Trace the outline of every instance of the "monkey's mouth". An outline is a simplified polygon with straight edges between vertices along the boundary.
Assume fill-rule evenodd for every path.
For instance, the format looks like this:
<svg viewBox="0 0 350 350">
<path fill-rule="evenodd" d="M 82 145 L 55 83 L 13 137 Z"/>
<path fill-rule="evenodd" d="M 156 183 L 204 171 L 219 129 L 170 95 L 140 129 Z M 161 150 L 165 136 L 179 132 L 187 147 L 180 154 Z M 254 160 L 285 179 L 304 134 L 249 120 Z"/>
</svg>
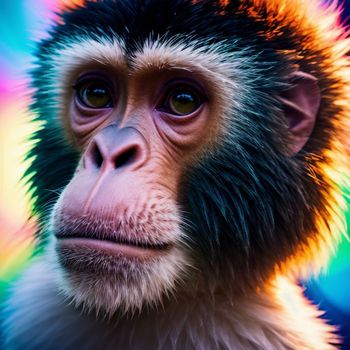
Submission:
<svg viewBox="0 0 350 350">
<path fill-rule="evenodd" d="M 151 249 L 162 250 L 167 249 L 169 248 L 171 244 L 169 243 L 155 243 L 136 241 L 129 240 L 118 238 L 114 238 L 107 237 L 99 238 L 94 236 L 90 236 L 82 234 L 81 235 L 77 234 L 72 235 L 60 234 L 56 234 L 56 238 L 61 239 L 80 239 L 93 240 L 109 242 L 116 244 L 123 245 L 131 246 L 144 249 Z"/>
<path fill-rule="evenodd" d="M 115 256 L 120 256 L 132 258 L 142 258 L 142 259 L 155 257 L 168 251 L 172 248 L 172 243 L 156 243 L 137 240 L 127 240 L 122 238 L 102 237 L 91 236 L 83 234 L 78 234 L 70 235 L 61 233 L 55 235 L 58 240 L 56 245 L 60 249 L 68 249 L 93 251 Z"/>
</svg>

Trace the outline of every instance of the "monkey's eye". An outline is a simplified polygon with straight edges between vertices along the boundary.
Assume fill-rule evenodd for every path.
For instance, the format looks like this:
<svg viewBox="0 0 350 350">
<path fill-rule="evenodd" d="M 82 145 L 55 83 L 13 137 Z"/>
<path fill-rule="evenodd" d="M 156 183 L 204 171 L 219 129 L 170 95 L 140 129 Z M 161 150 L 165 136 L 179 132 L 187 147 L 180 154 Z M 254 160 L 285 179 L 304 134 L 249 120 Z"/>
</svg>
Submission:
<svg viewBox="0 0 350 350">
<path fill-rule="evenodd" d="M 76 89 L 78 98 L 80 103 L 89 108 L 93 108 L 97 109 L 104 108 L 108 108 L 112 107 L 112 99 L 110 91 L 106 83 L 102 81 L 91 81 L 87 82 L 78 83 L 74 88 Z"/>
<path fill-rule="evenodd" d="M 179 88 L 172 89 L 169 93 L 166 98 L 162 108 L 166 112 L 174 115 L 181 116 L 185 116 L 191 114 L 197 110 L 202 104 L 202 99 L 198 93 L 193 89 L 189 87 L 177 87 Z"/>
</svg>

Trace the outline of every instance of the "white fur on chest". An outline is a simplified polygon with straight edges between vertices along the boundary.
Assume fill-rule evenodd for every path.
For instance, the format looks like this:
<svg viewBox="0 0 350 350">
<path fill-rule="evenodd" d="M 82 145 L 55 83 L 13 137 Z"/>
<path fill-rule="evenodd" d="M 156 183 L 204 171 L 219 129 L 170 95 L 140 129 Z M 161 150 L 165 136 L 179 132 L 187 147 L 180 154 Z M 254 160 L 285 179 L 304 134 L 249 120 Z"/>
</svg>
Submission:
<svg viewBox="0 0 350 350">
<path fill-rule="evenodd" d="M 189 300 L 178 298 L 163 308 L 131 317 L 122 317 L 117 321 L 96 320 L 95 315 L 87 315 L 71 306 L 58 291 L 54 282 L 54 271 L 50 271 L 44 261 L 33 265 L 15 286 L 13 295 L 9 301 L 4 314 L 5 350 L 76 349 L 125 349 L 145 350 L 172 349 L 185 350 L 194 349 L 199 350 L 218 349 L 251 350 L 255 349 L 278 350 L 292 349 L 303 350 L 331 350 L 337 347 L 328 344 L 335 340 L 332 327 L 319 320 L 320 312 L 303 298 L 300 288 L 280 277 L 265 291 L 237 300 L 226 295 L 208 295 L 201 293 Z"/>
</svg>

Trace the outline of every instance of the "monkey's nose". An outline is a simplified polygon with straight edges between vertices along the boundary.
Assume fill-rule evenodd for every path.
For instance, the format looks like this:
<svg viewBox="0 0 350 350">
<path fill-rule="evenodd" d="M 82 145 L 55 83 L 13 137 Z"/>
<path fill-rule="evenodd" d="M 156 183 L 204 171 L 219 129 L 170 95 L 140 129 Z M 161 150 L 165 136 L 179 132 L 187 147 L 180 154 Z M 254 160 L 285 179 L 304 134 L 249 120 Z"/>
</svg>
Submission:
<svg viewBox="0 0 350 350">
<path fill-rule="evenodd" d="M 113 125 L 102 130 L 94 136 L 85 152 L 83 162 L 83 167 L 86 169 L 98 169 L 102 170 L 107 169 L 113 169 L 118 170 L 124 168 L 130 170 L 135 170 L 143 165 L 146 160 L 147 154 L 147 147 L 146 142 L 141 134 L 136 129 L 129 127 L 121 129 Z"/>
</svg>

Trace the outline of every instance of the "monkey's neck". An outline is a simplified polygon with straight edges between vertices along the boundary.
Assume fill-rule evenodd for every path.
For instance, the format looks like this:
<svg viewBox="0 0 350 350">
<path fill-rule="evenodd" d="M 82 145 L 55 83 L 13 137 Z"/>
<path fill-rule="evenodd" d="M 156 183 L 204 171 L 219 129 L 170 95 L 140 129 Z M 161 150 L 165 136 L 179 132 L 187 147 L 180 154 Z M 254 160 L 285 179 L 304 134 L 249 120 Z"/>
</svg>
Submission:
<svg viewBox="0 0 350 350">
<path fill-rule="evenodd" d="M 332 333 L 333 329 L 318 318 L 320 312 L 303 298 L 300 288 L 284 278 L 278 278 L 264 290 L 238 299 L 221 293 L 216 295 L 207 295 L 203 293 L 190 297 L 180 297 L 160 310 L 155 310 L 128 318 L 124 317 L 112 322 L 98 320 L 92 315 L 87 315 L 68 304 L 57 291 L 52 272 L 46 268 L 47 263 L 36 263 L 26 273 L 16 286 L 5 315 L 6 319 L 5 328 L 6 349 L 24 349 L 28 350 L 51 349 L 130 349 L 134 350 L 173 349 L 227 349 L 242 350 L 265 349 L 331 350 L 336 348 L 328 344 L 335 338 Z"/>
</svg>

